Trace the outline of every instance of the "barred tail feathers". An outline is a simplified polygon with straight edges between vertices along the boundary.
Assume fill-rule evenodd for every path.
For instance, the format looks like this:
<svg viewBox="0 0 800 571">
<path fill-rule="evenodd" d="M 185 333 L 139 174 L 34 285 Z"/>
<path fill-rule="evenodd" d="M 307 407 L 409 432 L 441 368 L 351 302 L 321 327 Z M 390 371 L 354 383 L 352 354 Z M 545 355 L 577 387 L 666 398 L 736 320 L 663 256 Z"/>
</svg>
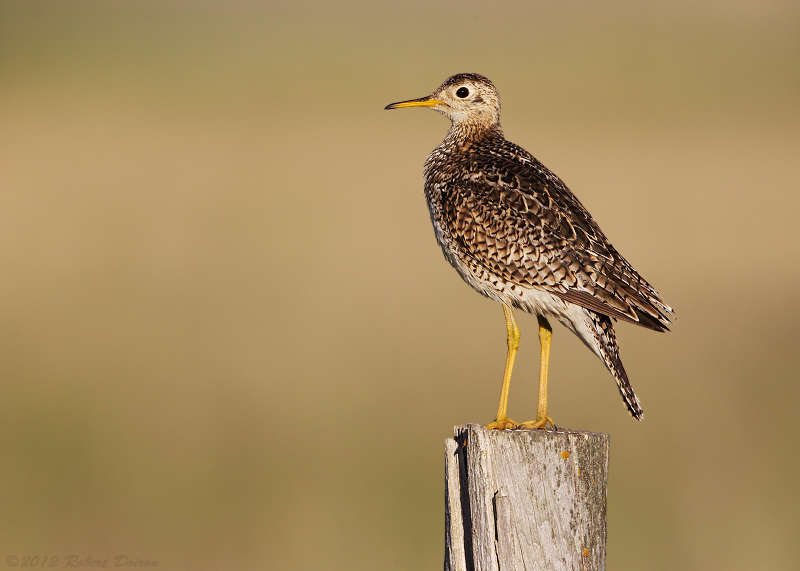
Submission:
<svg viewBox="0 0 800 571">
<path fill-rule="evenodd" d="M 626 372 L 620 358 L 618 345 L 611 318 L 607 316 L 579 306 L 570 304 L 569 315 L 559 316 L 559 321 L 575 333 L 605 364 L 615 379 L 620 393 L 627 408 L 631 415 L 638 420 L 642 420 L 643 412 L 640 402 L 630 383 Z"/>
<path fill-rule="evenodd" d="M 643 411 L 639 401 L 630 383 L 620 358 L 618 346 L 615 333 L 611 319 L 605 315 L 589 311 L 592 328 L 601 358 L 616 380 L 619 391 L 631 415 L 638 420 L 642 419 Z"/>
</svg>

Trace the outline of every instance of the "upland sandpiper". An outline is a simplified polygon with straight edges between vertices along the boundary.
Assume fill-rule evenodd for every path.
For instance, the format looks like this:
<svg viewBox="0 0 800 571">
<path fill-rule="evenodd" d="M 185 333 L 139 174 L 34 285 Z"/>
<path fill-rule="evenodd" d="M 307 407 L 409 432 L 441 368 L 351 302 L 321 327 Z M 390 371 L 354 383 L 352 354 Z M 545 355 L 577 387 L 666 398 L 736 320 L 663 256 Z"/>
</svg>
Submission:
<svg viewBox="0 0 800 571">
<path fill-rule="evenodd" d="M 552 330 L 547 318 L 555 318 L 575 334 L 604 362 L 615 379 L 625 404 L 633 417 L 640 420 L 644 414 L 620 360 L 612 319 L 618 319 L 658 331 L 665 331 L 674 313 L 658 294 L 613 247 L 595 221 L 564 183 L 528 152 L 504 138 L 499 121 L 500 105 L 497 90 L 487 78 L 476 74 L 456 74 L 427 97 L 390 104 L 386 108 L 431 107 L 453 122 L 445 140 L 431 153 L 425 164 L 425 193 L 436 237 L 447 260 L 467 283 L 483 295 L 502 304 L 506 322 L 508 350 L 498 411 L 489 428 L 544 428 L 553 422 L 547 412 L 547 379 Z M 541 350 L 538 411 L 535 420 L 518 424 L 507 417 L 507 403 L 511 376 L 520 336 L 512 307 L 537 315 Z"/>
</svg>

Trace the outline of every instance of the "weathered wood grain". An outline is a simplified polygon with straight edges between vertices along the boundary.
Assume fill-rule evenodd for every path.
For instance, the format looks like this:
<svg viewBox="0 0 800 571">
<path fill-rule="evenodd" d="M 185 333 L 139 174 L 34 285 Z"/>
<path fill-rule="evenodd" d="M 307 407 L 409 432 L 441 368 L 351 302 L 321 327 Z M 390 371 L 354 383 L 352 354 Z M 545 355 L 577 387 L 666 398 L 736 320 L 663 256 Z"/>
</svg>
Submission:
<svg viewBox="0 0 800 571">
<path fill-rule="evenodd" d="M 488 431 L 481 425 L 456 426 L 454 439 L 446 441 L 445 571 L 601 570 L 605 570 L 606 517 L 606 498 L 609 438 L 607 434 L 563 430 Z"/>
</svg>

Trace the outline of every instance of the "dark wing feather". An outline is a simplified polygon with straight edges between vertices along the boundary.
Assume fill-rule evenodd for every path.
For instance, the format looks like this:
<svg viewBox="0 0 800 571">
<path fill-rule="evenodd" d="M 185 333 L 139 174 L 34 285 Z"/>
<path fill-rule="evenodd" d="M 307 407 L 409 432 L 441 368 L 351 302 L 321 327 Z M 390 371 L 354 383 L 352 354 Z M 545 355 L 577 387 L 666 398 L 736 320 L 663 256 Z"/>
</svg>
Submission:
<svg viewBox="0 0 800 571">
<path fill-rule="evenodd" d="M 567 301 L 606 315 L 659 331 L 665 330 L 672 312 L 659 295 L 613 247 L 587 211 L 561 180 L 523 149 L 505 140 L 499 145 L 496 139 L 490 145 L 475 145 L 464 157 L 466 164 L 456 172 L 465 173 L 444 199 L 443 213 L 463 253 L 509 282 L 540 287 Z"/>
</svg>

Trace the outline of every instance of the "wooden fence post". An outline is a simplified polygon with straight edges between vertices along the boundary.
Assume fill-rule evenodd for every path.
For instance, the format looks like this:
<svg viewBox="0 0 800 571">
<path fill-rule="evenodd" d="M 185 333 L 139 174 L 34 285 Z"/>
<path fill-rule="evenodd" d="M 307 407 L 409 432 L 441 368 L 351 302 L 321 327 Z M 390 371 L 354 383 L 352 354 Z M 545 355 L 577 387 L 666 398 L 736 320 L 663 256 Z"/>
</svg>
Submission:
<svg viewBox="0 0 800 571">
<path fill-rule="evenodd" d="M 491 431 L 478 424 L 456 426 L 454 439 L 446 441 L 445 571 L 599 570 L 605 570 L 606 520 L 606 499 L 609 438 L 607 434 L 565 430 L 521 430 Z"/>
</svg>

